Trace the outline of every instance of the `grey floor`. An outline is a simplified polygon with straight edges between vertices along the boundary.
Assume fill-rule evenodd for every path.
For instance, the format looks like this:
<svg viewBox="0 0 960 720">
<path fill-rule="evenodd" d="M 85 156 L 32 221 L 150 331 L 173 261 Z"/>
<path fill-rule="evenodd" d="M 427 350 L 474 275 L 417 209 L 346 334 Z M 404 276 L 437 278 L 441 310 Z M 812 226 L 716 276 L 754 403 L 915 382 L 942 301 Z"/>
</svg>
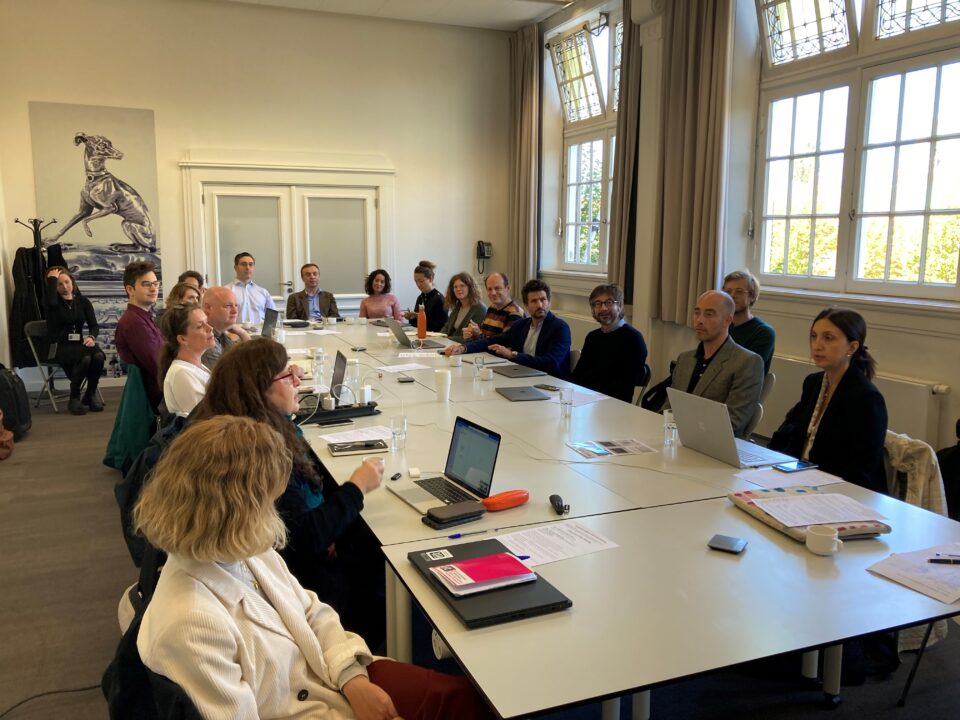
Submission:
<svg viewBox="0 0 960 720">
<path fill-rule="evenodd" d="M 12 457 L 0 464 L 0 696 L 0 718 L 12 720 L 98 720 L 108 717 L 99 689 L 35 698 L 5 715 L 9 707 L 34 694 L 97 686 L 119 638 L 115 607 L 124 588 L 135 580 L 135 572 L 120 535 L 118 514 L 111 490 L 119 474 L 100 463 L 114 417 L 119 389 L 105 389 L 107 412 L 79 417 L 53 413 L 48 404 L 34 411 L 32 432 L 17 446 Z M 886 681 L 869 680 L 862 687 L 844 688 L 844 703 L 834 711 L 821 710 L 819 690 L 807 688 L 782 668 L 793 665 L 776 662 L 732 669 L 654 690 L 652 707 L 655 720 L 711 720 L 742 718 L 811 718 L 891 720 L 955 718 L 960 716 L 960 627 L 952 624 L 948 640 L 928 650 L 906 709 L 894 707 L 907 671 L 905 665 Z M 600 718 L 598 706 L 592 705 L 549 714 L 550 719 Z M 424 635 L 427 627 L 419 617 L 415 623 L 415 635 Z M 624 703 L 622 717 L 629 718 L 629 703 Z"/>
</svg>

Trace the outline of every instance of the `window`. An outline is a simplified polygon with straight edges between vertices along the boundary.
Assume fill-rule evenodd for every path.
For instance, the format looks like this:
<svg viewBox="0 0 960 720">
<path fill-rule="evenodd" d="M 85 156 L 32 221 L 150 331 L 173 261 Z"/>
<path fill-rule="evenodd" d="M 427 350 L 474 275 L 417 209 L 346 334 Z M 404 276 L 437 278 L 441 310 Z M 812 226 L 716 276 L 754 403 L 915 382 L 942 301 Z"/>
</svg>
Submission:
<svg viewBox="0 0 960 720">
<path fill-rule="evenodd" d="M 758 265 L 766 283 L 776 286 L 921 298 L 960 300 L 960 35 L 945 40 L 940 28 L 915 33 L 892 41 L 873 38 L 863 47 L 853 23 L 851 40 L 854 56 L 838 63 L 817 56 L 791 85 L 768 83 L 782 73 L 768 66 L 761 94 L 761 141 L 758 154 L 756 218 Z M 960 0 L 938 2 L 869 0 L 863 12 L 867 28 L 886 11 L 896 10 L 903 18 L 930 17 L 935 8 L 939 25 L 959 9 Z M 798 17 L 823 27 L 825 1 L 757 2 L 759 11 L 784 13 L 797 27 Z"/>
<path fill-rule="evenodd" d="M 879 0 L 877 10 L 877 29 L 875 35 L 878 39 L 887 38 L 922 29 L 960 20 L 960 0 Z"/>
<path fill-rule="evenodd" d="M 846 0 L 758 0 L 762 31 L 765 37 L 768 60 L 771 65 L 779 65 L 845 48 L 850 45 Z"/>
<path fill-rule="evenodd" d="M 609 226 L 609 199 L 612 187 L 614 138 L 618 105 L 622 59 L 623 21 L 608 21 L 608 15 L 602 14 L 599 19 L 547 43 L 558 87 L 563 115 L 563 156 L 561 164 L 559 242 L 555 264 L 558 270 L 605 272 Z"/>
</svg>

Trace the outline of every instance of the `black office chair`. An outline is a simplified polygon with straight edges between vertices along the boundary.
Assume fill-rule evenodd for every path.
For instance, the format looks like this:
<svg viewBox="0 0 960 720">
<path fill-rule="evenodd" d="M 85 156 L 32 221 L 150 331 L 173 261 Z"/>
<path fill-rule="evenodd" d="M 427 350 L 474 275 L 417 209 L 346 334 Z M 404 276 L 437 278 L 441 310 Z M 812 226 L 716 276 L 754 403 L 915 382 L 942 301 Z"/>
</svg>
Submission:
<svg viewBox="0 0 960 720">
<path fill-rule="evenodd" d="M 57 361 L 50 359 L 56 355 L 56 344 L 48 343 L 47 324 L 45 320 L 28 321 L 24 326 L 24 331 L 27 342 L 41 375 L 44 385 L 43 390 L 38 391 L 36 397 L 35 408 L 39 408 L 45 392 L 51 403 L 55 413 L 59 413 L 57 399 L 65 399 L 69 394 L 62 391 L 58 392 L 54 384 L 54 376 L 61 370 Z"/>
<path fill-rule="evenodd" d="M 643 372 L 640 382 L 637 386 L 635 405 L 639 407 L 641 403 L 644 393 L 652 378 L 652 371 L 648 363 L 644 363 Z"/>
</svg>

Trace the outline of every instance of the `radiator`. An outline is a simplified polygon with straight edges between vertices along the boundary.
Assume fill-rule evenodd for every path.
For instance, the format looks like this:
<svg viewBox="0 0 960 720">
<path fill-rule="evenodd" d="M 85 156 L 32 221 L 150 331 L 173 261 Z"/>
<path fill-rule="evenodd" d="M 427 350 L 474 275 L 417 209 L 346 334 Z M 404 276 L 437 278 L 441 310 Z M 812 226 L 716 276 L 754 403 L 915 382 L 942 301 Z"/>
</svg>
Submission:
<svg viewBox="0 0 960 720">
<path fill-rule="evenodd" d="M 939 446 L 940 399 L 950 391 L 949 386 L 920 379 L 878 374 L 873 381 L 884 397 L 888 413 L 888 428 L 894 432 L 906 434 L 911 437 L 924 440 L 935 448 Z M 771 369 L 776 376 L 776 385 L 764 405 L 764 415 L 756 431 L 759 435 L 770 437 L 779 426 L 788 411 L 799 401 L 803 379 L 818 369 L 807 359 L 779 356 L 775 356 L 772 362 Z"/>
</svg>

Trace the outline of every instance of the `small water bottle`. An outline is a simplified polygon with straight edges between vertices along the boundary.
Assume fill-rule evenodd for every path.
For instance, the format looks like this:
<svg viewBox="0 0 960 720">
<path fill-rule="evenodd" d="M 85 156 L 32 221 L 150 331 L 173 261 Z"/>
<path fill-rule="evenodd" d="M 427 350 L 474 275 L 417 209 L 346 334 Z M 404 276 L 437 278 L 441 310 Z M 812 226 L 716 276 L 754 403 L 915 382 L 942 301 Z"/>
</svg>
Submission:
<svg viewBox="0 0 960 720">
<path fill-rule="evenodd" d="M 359 360 L 355 358 L 348 359 L 343 385 L 339 393 L 340 402 L 340 406 L 357 404 L 360 390 L 360 373 Z"/>
<path fill-rule="evenodd" d="M 678 433 L 672 410 L 663 410 L 664 434 L 664 447 L 671 447 L 677 445 L 678 441 Z"/>
</svg>

